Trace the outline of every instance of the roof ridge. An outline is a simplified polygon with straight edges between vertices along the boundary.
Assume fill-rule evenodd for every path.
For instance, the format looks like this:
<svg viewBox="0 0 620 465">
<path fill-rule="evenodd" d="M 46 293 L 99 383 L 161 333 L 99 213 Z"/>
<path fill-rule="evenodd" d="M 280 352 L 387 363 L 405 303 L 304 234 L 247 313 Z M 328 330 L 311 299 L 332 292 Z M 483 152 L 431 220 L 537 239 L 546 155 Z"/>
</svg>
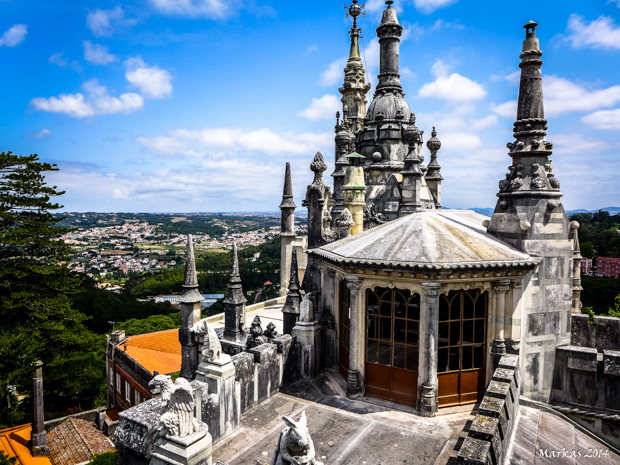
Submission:
<svg viewBox="0 0 620 465">
<path fill-rule="evenodd" d="M 177 331 L 180 329 L 178 328 L 173 328 L 171 329 L 156 331 L 148 333 L 137 334 L 135 335 L 129 336 L 123 341 L 118 345 L 123 345 L 127 343 L 127 341 L 128 341 L 133 338 L 137 338 L 143 336 L 147 336 L 156 334 L 160 333 L 164 333 L 172 331 Z"/>
</svg>

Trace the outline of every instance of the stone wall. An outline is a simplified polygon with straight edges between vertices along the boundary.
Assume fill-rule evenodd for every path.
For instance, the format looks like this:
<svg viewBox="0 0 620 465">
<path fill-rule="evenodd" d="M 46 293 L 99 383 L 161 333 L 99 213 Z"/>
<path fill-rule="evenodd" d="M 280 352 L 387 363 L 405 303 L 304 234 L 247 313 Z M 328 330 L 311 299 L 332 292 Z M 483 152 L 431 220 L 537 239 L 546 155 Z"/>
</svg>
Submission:
<svg viewBox="0 0 620 465">
<path fill-rule="evenodd" d="M 519 357 L 515 355 L 504 355 L 500 360 L 479 408 L 479 413 L 472 422 L 469 432 L 460 449 L 458 456 L 458 462 L 476 465 L 500 465 L 504 463 L 505 452 L 512 433 L 518 411 L 521 385 L 521 378 L 519 366 Z"/>
<path fill-rule="evenodd" d="M 242 352 L 232 357 L 235 368 L 236 381 L 240 388 L 240 396 L 241 414 L 278 393 L 280 387 L 291 383 L 298 378 L 298 362 L 291 335 L 284 335 L 274 339 L 272 343 L 263 344 L 246 352 Z"/>
<path fill-rule="evenodd" d="M 601 354 L 595 347 L 562 346 L 557 348 L 552 399 L 554 408 L 568 415 L 590 430 L 602 436 L 618 447 L 620 443 L 620 371 L 620 351 L 608 350 L 603 349 Z M 596 324 L 591 334 L 597 339 Z M 605 325 L 605 332 L 610 328 Z"/>
<path fill-rule="evenodd" d="M 572 314 L 571 323 L 571 346 L 594 348 L 599 352 L 606 350 L 620 350 L 620 319 L 612 317 L 595 316 L 592 326 L 589 322 L 589 315 L 576 314 Z"/>
</svg>

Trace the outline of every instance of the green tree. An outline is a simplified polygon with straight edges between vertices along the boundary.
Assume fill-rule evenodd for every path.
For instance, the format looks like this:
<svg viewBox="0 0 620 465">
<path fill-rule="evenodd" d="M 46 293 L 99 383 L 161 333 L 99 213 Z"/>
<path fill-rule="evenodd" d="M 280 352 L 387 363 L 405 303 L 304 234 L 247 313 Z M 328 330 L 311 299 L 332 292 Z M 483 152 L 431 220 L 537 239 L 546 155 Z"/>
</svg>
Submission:
<svg viewBox="0 0 620 465">
<path fill-rule="evenodd" d="M 51 200 L 65 193 L 45 184 L 44 173 L 58 170 L 56 166 L 40 162 L 37 155 L 21 156 L 0 152 L 0 322 L 0 425 L 11 425 L 15 418 L 15 403 L 12 398 L 11 386 L 15 386 L 20 393 L 28 393 L 31 388 L 32 363 L 40 358 L 44 364 L 46 399 L 46 408 L 54 408 L 57 401 L 80 403 L 80 399 L 87 399 L 103 380 L 102 340 L 87 330 L 83 324 L 85 316 L 72 308 L 69 296 L 79 289 L 80 279 L 58 263 L 67 259 L 72 250 L 59 237 L 65 230 L 54 226 L 59 220 L 50 212 L 62 207 Z"/>
<path fill-rule="evenodd" d="M 17 457 L 10 457 L 6 455 L 4 451 L 0 450 L 0 465 L 15 465 L 17 461 Z M 116 464 L 112 464 L 110 465 L 114 465 Z"/>
<path fill-rule="evenodd" d="M 177 314 L 163 315 L 153 315 L 145 319 L 130 319 L 116 325 L 116 329 L 125 330 L 126 336 L 149 333 L 153 332 L 179 328 L 181 324 L 181 315 L 179 311 Z"/>
</svg>

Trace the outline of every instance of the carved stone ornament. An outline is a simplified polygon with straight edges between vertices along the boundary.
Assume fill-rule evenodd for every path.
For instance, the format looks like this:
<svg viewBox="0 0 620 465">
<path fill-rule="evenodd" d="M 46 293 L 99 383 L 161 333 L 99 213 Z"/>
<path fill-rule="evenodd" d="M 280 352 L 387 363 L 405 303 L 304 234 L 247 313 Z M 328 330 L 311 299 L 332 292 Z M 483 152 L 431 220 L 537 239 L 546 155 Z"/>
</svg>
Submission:
<svg viewBox="0 0 620 465">
<path fill-rule="evenodd" d="M 311 301 L 312 293 L 310 292 L 305 294 L 301 303 L 300 304 L 300 321 L 305 322 L 310 322 L 314 320 L 313 302 Z"/>
<path fill-rule="evenodd" d="M 198 324 L 194 330 L 195 333 L 204 336 L 204 341 L 201 353 L 201 362 L 212 362 L 220 359 L 221 353 L 221 344 L 214 329 L 207 324 L 207 319 L 203 319 Z"/>
<path fill-rule="evenodd" d="M 368 227 L 366 228 L 371 228 L 377 225 L 383 224 L 387 221 L 385 217 L 380 211 L 379 213 L 376 206 L 373 202 L 368 206 L 364 207 L 363 216 L 364 224 Z"/>
<path fill-rule="evenodd" d="M 552 188 L 559 189 L 560 187 L 560 181 L 556 178 L 550 173 L 548 176 L 548 179 L 550 184 Z"/>
<path fill-rule="evenodd" d="M 441 294 L 441 289 L 439 284 L 435 285 L 431 284 L 432 285 L 427 285 L 423 284 L 423 290 L 425 295 L 429 297 L 437 297 Z"/>
<path fill-rule="evenodd" d="M 349 289 L 353 291 L 356 291 L 362 288 L 362 282 L 359 280 L 351 280 L 347 279 L 346 284 Z"/>
<path fill-rule="evenodd" d="M 317 461 L 315 449 L 307 427 L 307 421 L 305 412 L 302 412 L 300 419 L 297 423 L 292 419 L 286 416 L 282 417 L 286 426 L 282 431 L 278 439 L 272 460 L 270 465 L 323 465 L 323 462 Z"/>
<path fill-rule="evenodd" d="M 510 184 L 511 188 L 516 189 L 520 188 L 523 184 L 523 180 L 520 178 L 516 178 L 512 180 Z"/>
<path fill-rule="evenodd" d="M 544 179 L 542 177 L 536 176 L 538 177 L 533 178 L 530 184 L 532 188 L 535 188 L 540 189 L 546 187 L 546 183 Z"/>
<path fill-rule="evenodd" d="M 162 402 L 165 413 L 160 418 L 159 437 L 175 437 L 184 438 L 194 433 L 199 425 L 194 418 L 194 400 L 192 387 L 188 380 L 178 377 L 174 384 L 169 375 L 156 375 L 149 383 L 149 389 L 160 388 Z"/>
<path fill-rule="evenodd" d="M 263 336 L 271 339 L 278 337 L 278 332 L 277 332 L 275 324 L 273 322 L 269 322 L 263 334 Z"/>
<path fill-rule="evenodd" d="M 262 337 L 263 331 L 260 318 L 257 314 L 252 322 L 246 342 L 246 348 L 251 349 L 260 345 L 264 344 L 266 342 Z"/>
<path fill-rule="evenodd" d="M 500 284 L 494 284 L 493 289 L 494 292 L 499 294 L 503 294 L 509 291 L 511 285 L 503 283 L 498 283 Z"/>
<path fill-rule="evenodd" d="M 499 188 L 500 190 L 504 190 L 508 188 L 509 184 L 509 181 L 505 179 L 499 181 Z"/>
</svg>

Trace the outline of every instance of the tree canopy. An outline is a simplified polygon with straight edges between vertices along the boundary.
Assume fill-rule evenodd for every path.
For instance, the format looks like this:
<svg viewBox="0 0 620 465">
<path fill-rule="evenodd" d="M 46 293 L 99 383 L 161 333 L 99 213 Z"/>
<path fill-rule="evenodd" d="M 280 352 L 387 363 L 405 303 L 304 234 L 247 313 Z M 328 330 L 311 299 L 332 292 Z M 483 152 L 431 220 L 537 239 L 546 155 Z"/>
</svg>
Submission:
<svg viewBox="0 0 620 465">
<path fill-rule="evenodd" d="M 0 322 L 0 427 L 17 421 L 13 391 L 16 387 L 20 393 L 28 393 L 31 388 L 32 364 L 39 359 L 44 362 L 44 386 L 47 394 L 53 394 L 53 399 L 79 403 L 79 398 L 90 397 L 98 391 L 104 375 L 103 360 L 96 347 L 103 348 L 103 341 L 84 327 L 85 316 L 72 307 L 70 297 L 80 290 L 80 278 L 72 274 L 61 264 L 71 252 L 69 246 L 59 239 L 65 230 L 54 227 L 58 221 L 51 212 L 63 207 L 52 200 L 65 193 L 45 184 L 44 173 L 58 170 L 56 166 L 40 162 L 37 155 L 23 156 L 0 152 Z"/>
</svg>

